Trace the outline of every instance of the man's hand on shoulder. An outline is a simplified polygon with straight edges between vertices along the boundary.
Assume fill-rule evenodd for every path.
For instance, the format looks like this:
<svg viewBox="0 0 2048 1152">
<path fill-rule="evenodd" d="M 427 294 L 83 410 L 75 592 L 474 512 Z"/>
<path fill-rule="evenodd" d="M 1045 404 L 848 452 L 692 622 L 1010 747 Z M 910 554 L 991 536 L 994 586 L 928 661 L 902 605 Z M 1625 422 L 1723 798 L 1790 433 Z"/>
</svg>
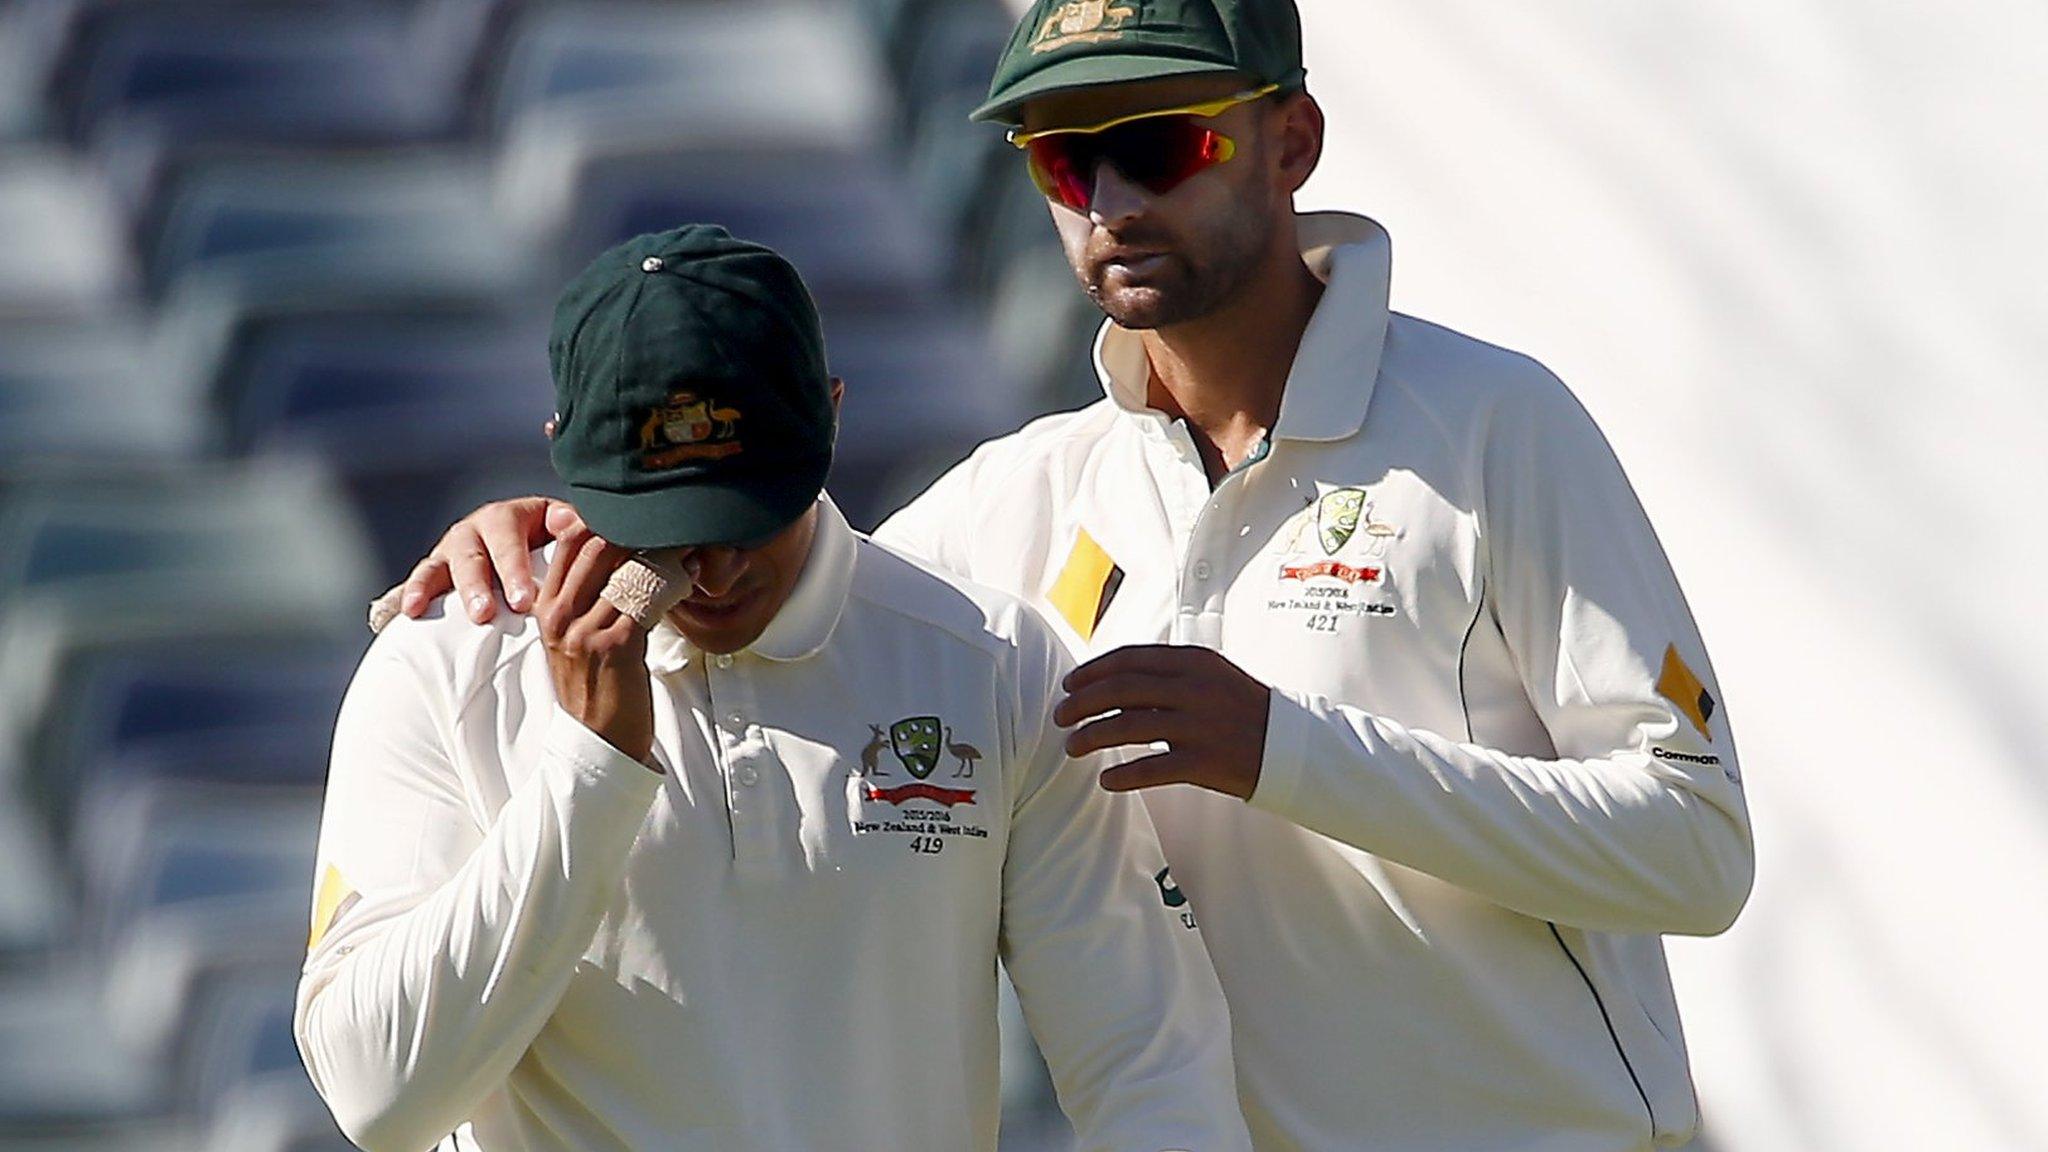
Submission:
<svg viewBox="0 0 2048 1152">
<path fill-rule="evenodd" d="M 1107 748 L 1164 742 L 1170 749 L 1104 771 L 1101 786 L 1112 791 L 1127 791 L 1176 783 L 1188 783 L 1246 800 L 1257 787 L 1262 766 L 1271 690 L 1214 650 L 1198 647 L 1148 645 L 1118 649 L 1073 669 L 1062 683 L 1067 695 L 1054 710 L 1054 722 L 1071 730 L 1065 742 L 1068 754 L 1077 757 Z"/>
<path fill-rule="evenodd" d="M 486 503 L 451 526 L 428 555 L 417 563 L 403 584 L 391 588 L 370 605 L 371 629 L 377 632 L 396 615 L 419 619 L 437 599 L 454 591 L 472 622 L 485 624 L 497 614 L 494 592 L 502 585 L 507 605 L 517 614 L 533 609 L 535 590 L 530 551 L 585 526 L 570 504 L 539 495 Z"/>
<path fill-rule="evenodd" d="M 632 554 L 579 527 L 563 536 L 538 597 L 535 614 L 559 705 L 571 716 L 622 753 L 652 767 L 653 711 L 646 657 L 646 631 L 601 595 L 611 574 Z"/>
</svg>

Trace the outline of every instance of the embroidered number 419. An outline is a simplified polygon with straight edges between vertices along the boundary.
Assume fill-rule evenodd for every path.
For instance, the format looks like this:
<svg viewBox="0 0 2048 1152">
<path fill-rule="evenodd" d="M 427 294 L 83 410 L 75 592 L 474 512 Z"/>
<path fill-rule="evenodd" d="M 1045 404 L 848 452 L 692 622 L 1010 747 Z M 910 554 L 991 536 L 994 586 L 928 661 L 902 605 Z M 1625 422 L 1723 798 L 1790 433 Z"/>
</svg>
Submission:
<svg viewBox="0 0 2048 1152">
<path fill-rule="evenodd" d="M 944 846 L 943 839 L 936 835 L 921 835 L 913 838 L 911 845 L 913 852 L 920 854 L 935 855 L 941 852 Z"/>
</svg>

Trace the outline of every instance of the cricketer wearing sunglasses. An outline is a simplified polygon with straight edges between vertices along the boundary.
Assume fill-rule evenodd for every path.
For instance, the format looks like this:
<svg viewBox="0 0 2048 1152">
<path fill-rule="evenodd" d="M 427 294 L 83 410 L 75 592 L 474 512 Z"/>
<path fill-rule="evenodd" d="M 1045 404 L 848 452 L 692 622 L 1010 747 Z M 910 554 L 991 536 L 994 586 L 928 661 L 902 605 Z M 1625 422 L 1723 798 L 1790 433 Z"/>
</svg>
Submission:
<svg viewBox="0 0 2048 1152">
<path fill-rule="evenodd" d="M 1304 87 L 1298 18 L 1288 0 L 1041 0 L 1015 30 L 978 117 L 1010 126 L 1082 288 L 1107 316 L 1094 350 L 1105 398 L 983 446 L 880 528 L 878 539 L 1044 607 L 1081 663 L 1056 713 L 1074 753 L 1148 745 L 1155 753 L 1105 772 L 1104 788 L 1143 791 L 1182 889 L 1197 911 L 1232 1014 L 1239 1096 L 1261 1152 L 1633 1152 L 1687 1142 L 1699 1120 L 1661 936 L 1720 933 L 1745 903 L 1754 867 L 1745 798 L 1723 697 L 1677 581 L 1613 452 L 1569 391 L 1537 362 L 1389 309 L 1390 245 L 1384 230 L 1361 216 L 1292 210 L 1322 148 L 1323 115 Z M 518 604 L 531 584 L 519 561 L 550 510 L 533 498 L 481 510 L 415 572 L 410 610 L 452 583 L 468 598 L 488 591 L 494 555 Z"/>
<path fill-rule="evenodd" d="M 1081 1142 L 1089 1152 L 1243 1152 L 1250 1147 L 1233 1089 L 1226 1007 L 1141 802 L 1098 789 L 1099 758 L 1071 759 L 1050 716 L 1069 657 L 1048 625 L 1017 599 L 936 574 L 858 536 L 821 490 L 832 456 L 837 398 L 810 296 L 786 261 L 715 227 L 693 226 L 633 240 L 600 256 L 561 298 L 550 343 L 558 406 L 551 457 L 588 525 L 556 542 L 536 613 L 480 630 L 459 617 L 396 622 L 365 655 L 338 719 L 318 859 L 320 882 L 294 1028 L 310 1075 L 349 1137 L 372 1152 L 820 1152 L 827 1149 L 995 1152 L 1000 1095 L 997 1054 L 998 956 L 1006 964 Z"/>
</svg>

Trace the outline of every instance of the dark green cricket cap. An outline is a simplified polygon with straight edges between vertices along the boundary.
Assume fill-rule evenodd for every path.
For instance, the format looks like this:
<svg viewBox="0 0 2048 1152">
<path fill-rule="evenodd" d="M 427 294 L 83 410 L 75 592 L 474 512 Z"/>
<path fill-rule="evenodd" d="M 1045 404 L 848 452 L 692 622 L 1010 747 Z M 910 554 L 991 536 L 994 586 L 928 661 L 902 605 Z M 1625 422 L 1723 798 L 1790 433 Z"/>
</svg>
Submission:
<svg viewBox="0 0 2048 1152">
<path fill-rule="evenodd" d="M 1294 0 L 1036 0 L 1017 26 L 997 66 L 986 101 L 970 117 L 1014 125 L 1021 122 L 1021 104 L 1035 97 L 1075 88 L 1199 73 L 1238 73 L 1259 84 L 1273 83 L 1287 90 L 1301 87 L 1305 79 L 1299 15 Z"/>
<path fill-rule="evenodd" d="M 717 226 L 691 225 L 630 240 L 598 256 L 560 295 L 548 348 L 558 404 L 550 457 L 586 524 L 607 540 L 632 550 L 742 542 L 770 535 L 796 520 L 819 495 L 831 462 L 835 427 L 821 328 L 813 301 L 795 268 L 769 248 L 735 238 Z"/>
</svg>

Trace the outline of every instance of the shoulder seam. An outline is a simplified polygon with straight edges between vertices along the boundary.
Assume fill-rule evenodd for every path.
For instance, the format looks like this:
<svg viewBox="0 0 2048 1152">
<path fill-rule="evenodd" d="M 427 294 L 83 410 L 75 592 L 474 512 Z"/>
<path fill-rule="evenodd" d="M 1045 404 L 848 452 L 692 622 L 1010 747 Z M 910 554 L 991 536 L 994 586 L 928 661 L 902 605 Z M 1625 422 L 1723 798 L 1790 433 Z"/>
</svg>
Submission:
<svg viewBox="0 0 2048 1152">
<path fill-rule="evenodd" d="M 1028 443 L 1020 444 L 1018 455 L 1023 458 L 1010 461 L 1003 472 L 985 478 L 988 482 L 1007 481 L 1034 462 L 1042 459 L 1045 453 L 1040 449 L 1040 441 L 1055 447 L 1064 441 L 1065 437 L 1033 432 L 1039 426 L 1066 416 L 1077 422 L 1089 416 L 1095 407 L 1110 403 L 1105 399 L 1074 410 L 1042 416 L 1016 432 L 982 446 L 1022 440 L 1028 436 Z M 984 478 L 976 476 L 974 487 L 979 488 Z M 1107 427 L 1114 428 L 1114 413 Z"/>
</svg>

